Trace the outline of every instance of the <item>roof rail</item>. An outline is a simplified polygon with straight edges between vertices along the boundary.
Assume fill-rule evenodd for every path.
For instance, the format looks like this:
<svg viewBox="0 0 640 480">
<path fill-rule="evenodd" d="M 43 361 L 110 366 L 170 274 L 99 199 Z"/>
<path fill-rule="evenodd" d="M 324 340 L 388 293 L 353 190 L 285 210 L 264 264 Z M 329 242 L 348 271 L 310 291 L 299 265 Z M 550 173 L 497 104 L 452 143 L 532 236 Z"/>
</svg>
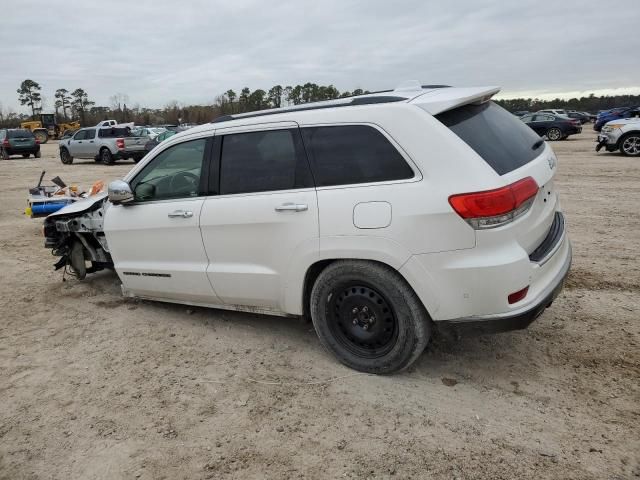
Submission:
<svg viewBox="0 0 640 480">
<path fill-rule="evenodd" d="M 312 102 L 306 106 L 297 106 L 289 108 L 277 108 L 266 110 L 253 112 L 237 116 L 229 115 L 224 115 L 216 118 L 210 123 L 219 123 L 233 120 L 258 117 L 292 112 L 314 110 L 352 106 L 379 104 L 380 103 L 390 103 L 408 100 L 406 97 L 386 95 L 388 96 L 355 96 L 350 102 L 340 103 L 332 103 L 328 104 L 319 102 L 315 106 Z"/>
</svg>

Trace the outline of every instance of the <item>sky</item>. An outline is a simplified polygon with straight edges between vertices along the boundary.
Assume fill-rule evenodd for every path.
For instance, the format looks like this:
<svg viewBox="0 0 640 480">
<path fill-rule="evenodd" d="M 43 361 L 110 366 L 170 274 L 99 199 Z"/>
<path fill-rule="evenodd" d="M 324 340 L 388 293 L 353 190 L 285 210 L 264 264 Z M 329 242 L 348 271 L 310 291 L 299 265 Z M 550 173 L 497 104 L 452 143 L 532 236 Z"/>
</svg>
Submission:
<svg viewBox="0 0 640 480">
<path fill-rule="evenodd" d="M 584 94 L 640 94 L 640 0 L 620 0 L 606 4 L 593 0 L 546 2 L 523 0 L 502 1 L 476 0 L 284 0 L 272 2 L 249 0 L 202 0 L 104 1 L 66 0 L 61 4 L 49 1 L 21 0 L 19 9 L 3 5 L 0 35 L 0 58 L 4 67 L 0 80 L 0 102 L 3 108 L 21 112 L 16 91 L 26 77 L 41 83 L 46 111 L 53 111 L 54 90 L 83 88 L 97 105 L 110 105 L 109 98 L 116 93 L 127 94 L 130 105 L 161 107 L 174 100 L 187 105 L 212 103 L 216 96 L 231 88 L 237 92 L 243 87 L 268 89 L 274 85 L 292 85 L 310 82 L 336 86 L 340 91 L 358 88 L 373 90 L 393 88 L 406 80 L 418 80 L 425 84 L 445 84 L 457 86 L 492 85 L 502 86 L 501 98 L 529 96 L 544 98 L 569 97 Z"/>
</svg>

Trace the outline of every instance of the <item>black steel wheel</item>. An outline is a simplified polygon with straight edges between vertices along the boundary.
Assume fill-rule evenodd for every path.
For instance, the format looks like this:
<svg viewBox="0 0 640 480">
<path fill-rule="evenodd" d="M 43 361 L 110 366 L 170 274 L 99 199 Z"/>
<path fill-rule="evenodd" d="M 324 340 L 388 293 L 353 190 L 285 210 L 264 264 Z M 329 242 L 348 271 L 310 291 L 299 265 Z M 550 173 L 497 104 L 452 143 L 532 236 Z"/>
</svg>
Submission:
<svg viewBox="0 0 640 480">
<path fill-rule="evenodd" d="M 397 372 L 406 368 L 414 362 L 425 348 L 431 335 L 431 321 L 424 307 L 412 289 L 397 271 L 383 264 L 358 260 L 339 260 L 328 265 L 318 276 L 311 290 L 309 307 L 314 327 L 323 346 L 345 365 L 364 372 L 381 374 Z"/>
<path fill-rule="evenodd" d="M 392 308 L 387 301 L 379 292 L 367 285 L 357 282 L 350 282 L 346 284 L 338 285 L 333 289 L 329 300 L 328 317 L 329 327 L 337 340 L 347 349 L 356 355 L 366 358 L 377 358 L 382 356 L 392 348 L 398 333 L 396 318 Z"/>
</svg>

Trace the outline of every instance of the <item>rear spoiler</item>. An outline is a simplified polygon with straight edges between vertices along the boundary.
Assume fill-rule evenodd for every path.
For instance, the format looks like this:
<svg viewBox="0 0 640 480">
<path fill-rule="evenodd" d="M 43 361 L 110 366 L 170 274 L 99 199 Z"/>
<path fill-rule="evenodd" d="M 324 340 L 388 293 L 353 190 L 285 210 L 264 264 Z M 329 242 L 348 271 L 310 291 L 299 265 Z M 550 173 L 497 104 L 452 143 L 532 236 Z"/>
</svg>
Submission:
<svg viewBox="0 0 640 480">
<path fill-rule="evenodd" d="M 413 98 L 410 102 L 419 106 L 431 114 L 434 115 L 465 105 L 472 104 L 480 104 L 489 101 L 494 95 L 500 91 L 500 87 L 467 87 L 465 88 L 447 88 L 435 89 Z"/>
</svg>

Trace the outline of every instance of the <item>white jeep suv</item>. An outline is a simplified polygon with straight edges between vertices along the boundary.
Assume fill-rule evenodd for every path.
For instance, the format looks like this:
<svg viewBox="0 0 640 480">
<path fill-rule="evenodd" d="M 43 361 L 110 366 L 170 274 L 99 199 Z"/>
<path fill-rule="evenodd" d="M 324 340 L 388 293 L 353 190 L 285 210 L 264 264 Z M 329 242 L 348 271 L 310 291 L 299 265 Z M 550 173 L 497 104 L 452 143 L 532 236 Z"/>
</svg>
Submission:
<svg viewBox="0 0 640 480">
<path fill-rule="evenodd" d="M 529 127 L 490 100 L 499 88 L 431 88 L 418 85 L 364 96 L 225 117 L 181 133 L 158 145 L 123 180 L 111 183 L 108 195 L 73 204 L 45 220 L 46 245 L 61 257 L 56 267 L 69 269 L 79 277 L 103 268 L 115 268 L 126 296 L 212 307 L 291 316 L 310 315 L 322 344 L 344 364 L 365 372 L 388 373 L 408 367 L 425 349 L 435 325 L 486 332 L 525 328 L 549 306 L 561 289 L 571 263 L 571 250 L 554 183 L 557 161 L 552 149 Z"/>
</svg>

